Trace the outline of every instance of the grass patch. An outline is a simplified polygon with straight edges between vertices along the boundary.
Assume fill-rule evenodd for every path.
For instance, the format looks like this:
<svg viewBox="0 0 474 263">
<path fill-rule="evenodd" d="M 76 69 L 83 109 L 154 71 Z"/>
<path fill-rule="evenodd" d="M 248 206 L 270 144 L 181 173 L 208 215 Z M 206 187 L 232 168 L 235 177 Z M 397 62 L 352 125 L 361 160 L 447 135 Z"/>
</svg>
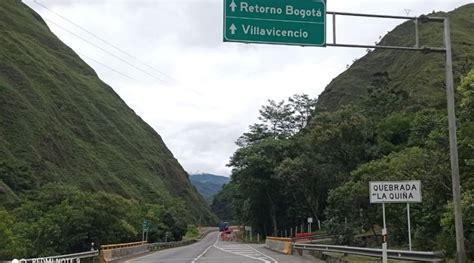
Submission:
<svg viewBox="0 0 474 263">
<path fill-rule="evenodd" d="M 187 225 L 187 231 L 184 237 L 182 238 L 185 240 L 189 240 L 196 239 L 200 236 L 200 232 L 198 228 L 194 225 L 191 224 Z"/>
</svg>

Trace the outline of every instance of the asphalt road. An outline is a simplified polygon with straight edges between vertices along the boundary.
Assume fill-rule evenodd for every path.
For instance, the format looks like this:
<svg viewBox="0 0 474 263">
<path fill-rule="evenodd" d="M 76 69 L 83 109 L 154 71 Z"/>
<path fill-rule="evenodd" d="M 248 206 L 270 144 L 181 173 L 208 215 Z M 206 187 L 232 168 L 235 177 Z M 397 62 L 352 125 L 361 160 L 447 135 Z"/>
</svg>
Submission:
<svg viewBox="0 0 474 263">
<path fill-rule="evenodd" d="M 284 255 L 264 248 L 263 245 L 251 245 L 234 242 L 226 242 L 218 240 L 218 232 L 214 232 L 209 234 L 199 242 L 188 246 L 173 248 L 160 251 L 133 259 L 127 260 L 126 263 L 149 263 L 153 262 L 162 263 L 263 263 L 285 263 L 289 262 L 296 263 L 323 262 L 307 257 L 303 257 L 295 255 L 291 256 Z"/>
</svg>

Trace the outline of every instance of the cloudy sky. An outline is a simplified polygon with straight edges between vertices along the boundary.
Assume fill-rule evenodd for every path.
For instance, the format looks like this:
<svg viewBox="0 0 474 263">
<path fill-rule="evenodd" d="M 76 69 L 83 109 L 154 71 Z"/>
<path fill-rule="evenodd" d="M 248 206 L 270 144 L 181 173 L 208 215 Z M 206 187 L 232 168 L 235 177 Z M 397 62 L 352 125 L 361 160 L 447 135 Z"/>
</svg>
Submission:
<svg viewBox="0 0 474 263">
<path fill-rule="evenodd" d="M 160 134 L 174 155 L 189 173 L 206 172 L 228 176 L 231 170 L 225 165 L 236 148 L 234 142 L 249 126 L 257 121 L 259 108 L 269 100 L 283 100 L 294 94 L 308 94 L 312 97 L 317 97 L 331 80 L 346 69 L 354 59 L 361 57 L 365 53 L 365 49 L 282 46 L 223 42 L 223 0 L 22 0 L 42 16 L 56 35 L 79 54 L 124 100 L 139 115 Z M 416 16 L 436 10 L 449 11 L 464 4 L 473 3 L 473 0 L 328 0 L 327 10 L 332 11 L 402 15 Z M 337 17 L 337 42 L 365 44 L 372 44 L 402 21 Z M 328 30 L 328 42 L 333 32 Z"/>
</svg>

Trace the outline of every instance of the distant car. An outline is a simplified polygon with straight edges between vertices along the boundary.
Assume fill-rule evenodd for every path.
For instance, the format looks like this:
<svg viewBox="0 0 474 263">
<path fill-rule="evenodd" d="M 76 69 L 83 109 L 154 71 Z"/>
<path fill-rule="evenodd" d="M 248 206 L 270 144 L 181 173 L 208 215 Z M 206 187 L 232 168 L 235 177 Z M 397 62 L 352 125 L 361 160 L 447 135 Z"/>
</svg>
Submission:
<svg viewBox="0 0 474 263">
<path fill-rule="evenodd" d="M 227 222 L 220 222 L 219 225 L 219 231 L 228 231 L 229 227 L 229 223 Z"/>
</svg>

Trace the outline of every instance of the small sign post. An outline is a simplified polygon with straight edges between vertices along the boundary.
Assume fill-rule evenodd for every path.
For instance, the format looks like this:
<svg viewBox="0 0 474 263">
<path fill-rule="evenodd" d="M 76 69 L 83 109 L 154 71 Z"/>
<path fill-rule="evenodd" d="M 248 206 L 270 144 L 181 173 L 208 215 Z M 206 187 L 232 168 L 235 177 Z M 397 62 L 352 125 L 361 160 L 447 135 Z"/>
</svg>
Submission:
<svg viewBox="0 0 474 263">
<path fill-rule="evenodd" d="M 369 182 L 370 199 L 370 203 L 382 203 L 383 219 L 383 230 L 382 228 L 383 242 L 382 247 L 383 263 L 387 263 L 387 235 L 385 211 L 385 203 L 407 203 L 407 212 L 408 234 L 409 248 L 411 251 L 411 235 L 410 208 L 409 203 L 417 203 L 421 202 L 421 183 L 418 179 L 413 181 L 377 181 Z"/>
<path fill-rule="evenodd" d="M 312 228 L 313 218 L 312 217 L 308 217 L 307 222 L 308 220 L 309 227 L 309 231 L 307 232 L 312 233 Z"/>
<path fill-rule="evenodd" d="M 148 237 L 148 235 L 150 224 L 150 220 L 144 219 L 143 223 L 142 240 L 143 241 L 147 241 Z"/>
<path fill-rule="evenodd" d="M 250 241 L 252 241 L 252 227 L 250 226 L 245 226 L 244 229 L 246 233 L 246 236 L 249 237 L 250 237 Z M 247 231 L 249 232 L 247 235 Z"/>
</svg>

